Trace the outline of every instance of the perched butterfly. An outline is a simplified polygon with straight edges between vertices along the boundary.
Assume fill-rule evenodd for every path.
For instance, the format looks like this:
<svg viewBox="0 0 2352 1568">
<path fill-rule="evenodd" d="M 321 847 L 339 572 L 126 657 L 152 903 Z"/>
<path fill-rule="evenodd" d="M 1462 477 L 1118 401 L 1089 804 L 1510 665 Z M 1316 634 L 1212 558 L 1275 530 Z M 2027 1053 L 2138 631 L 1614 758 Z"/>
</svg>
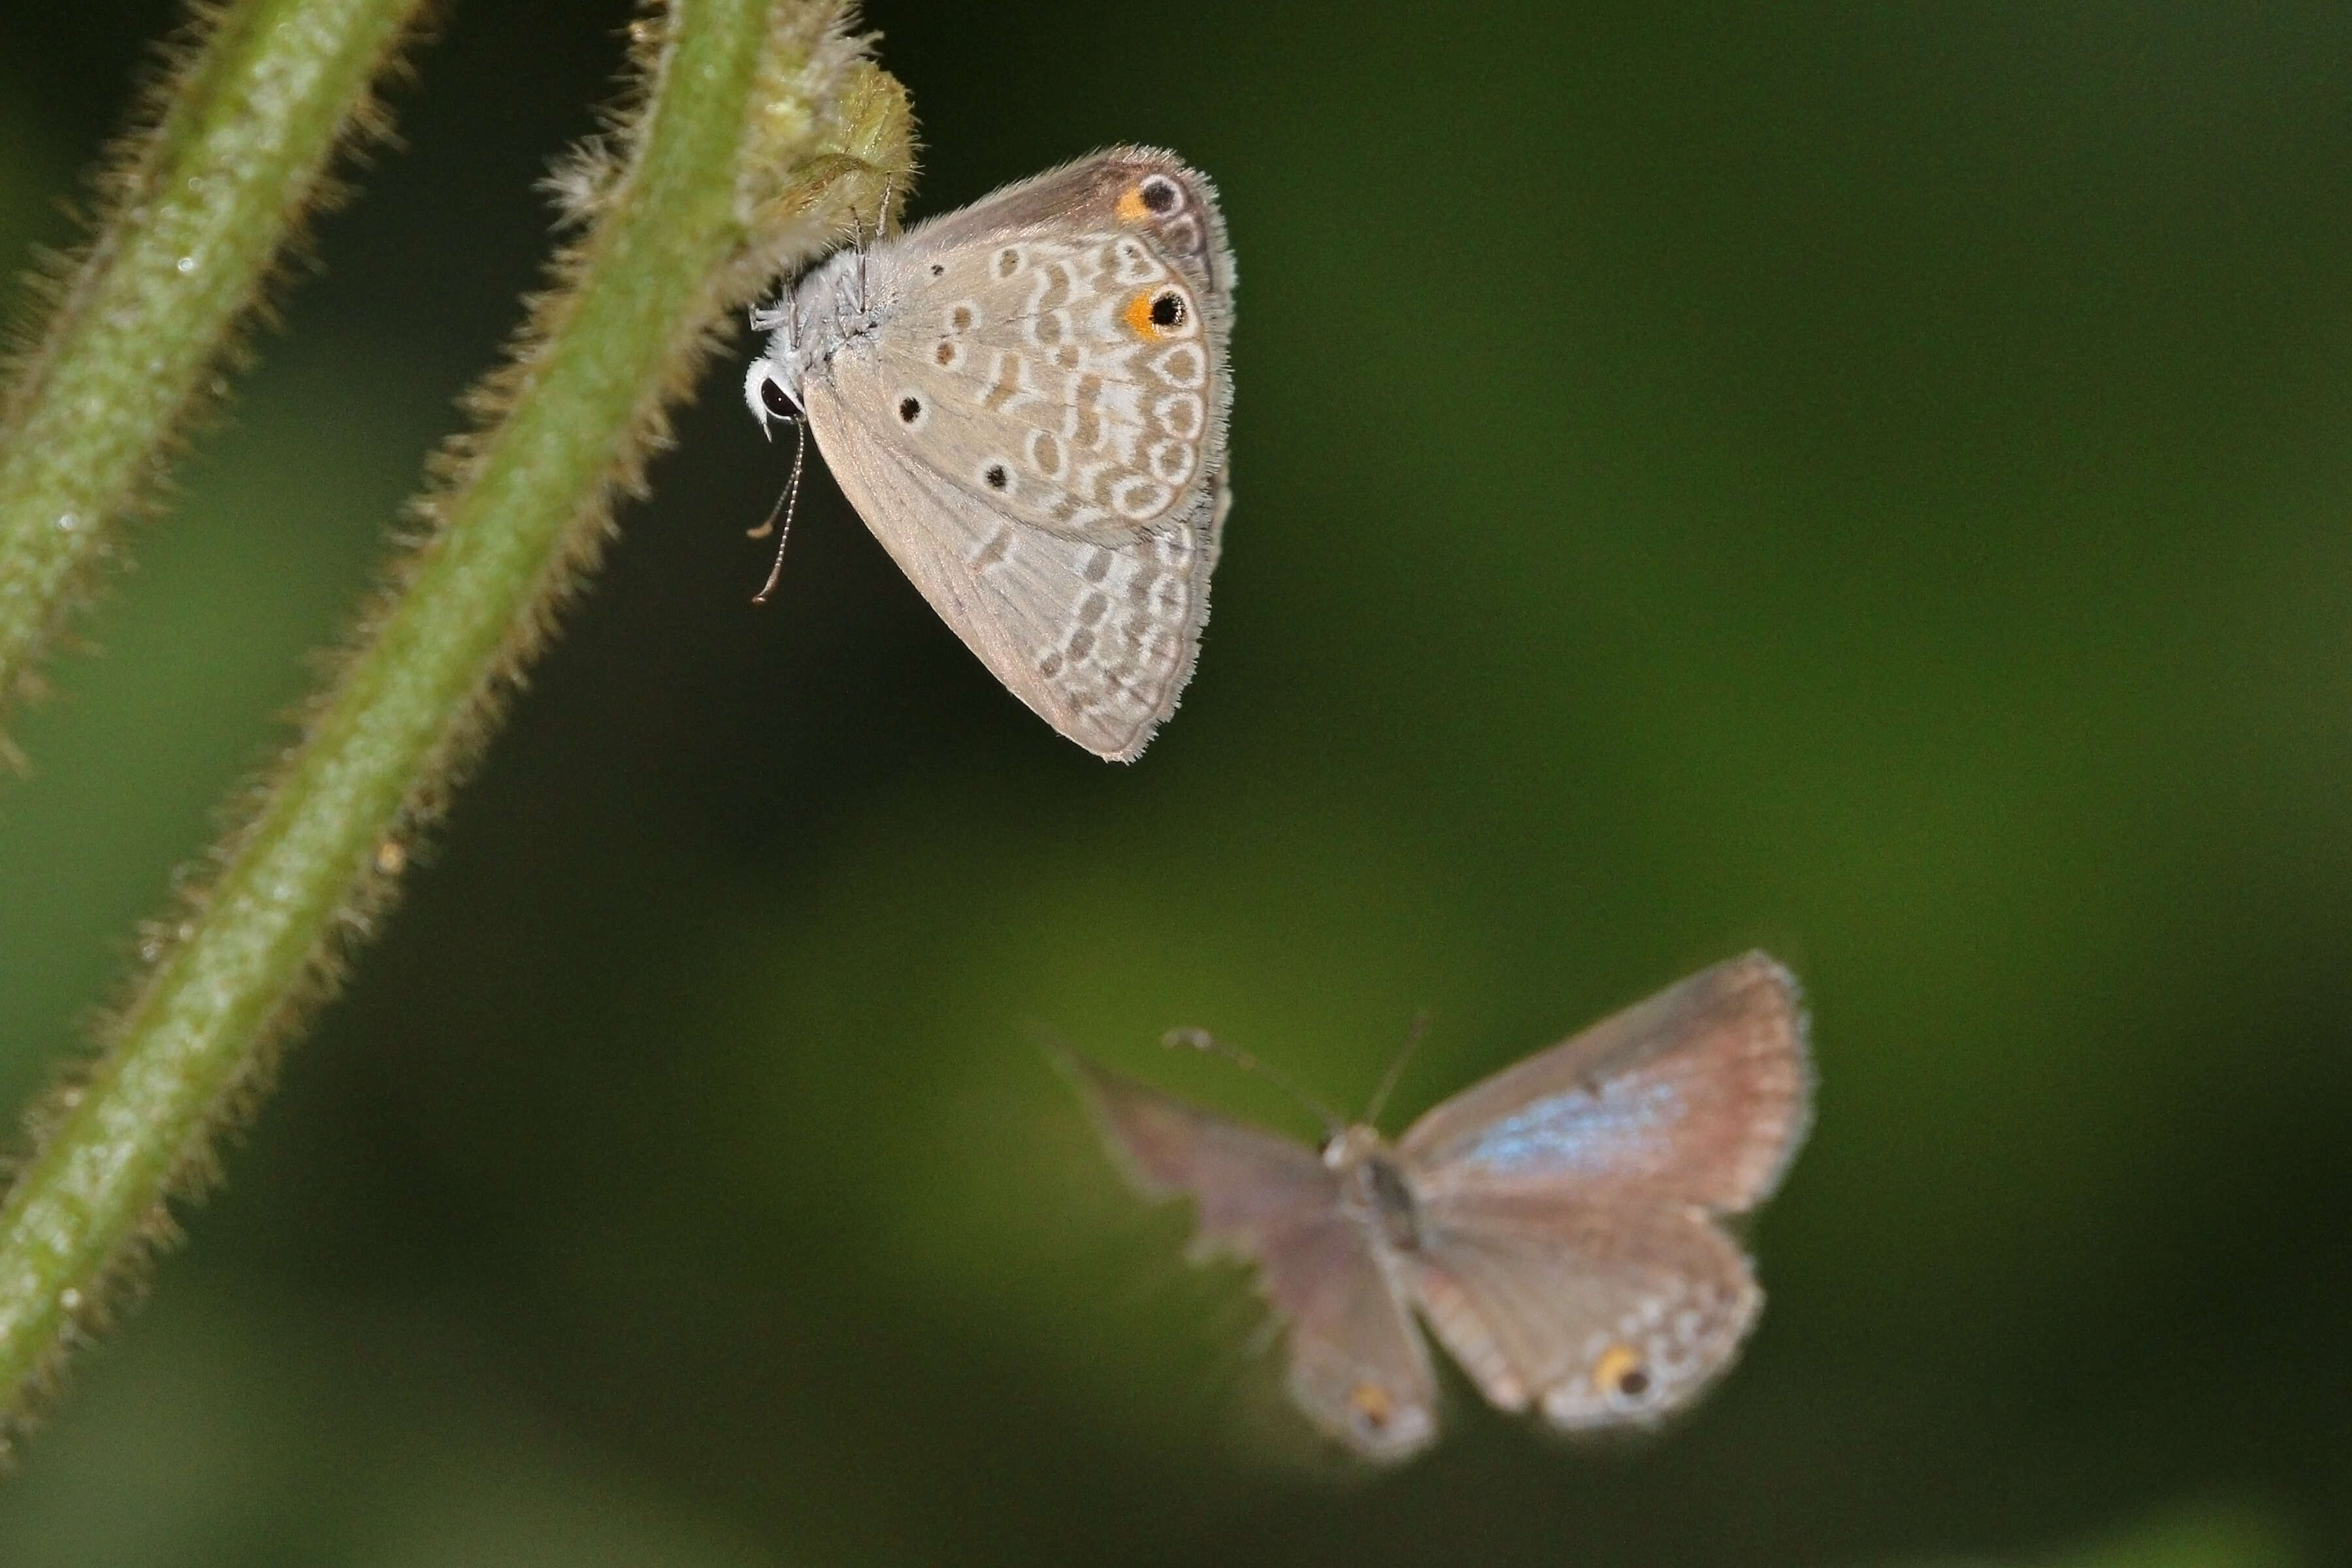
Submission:
<svg viewBox="0 0 2352 1568">
<path fill-rule="evenodd" d="M 1164 151 L 1118 146 L 995 192 L 971 205 L 828 258 L 751 325 L 772 335 L 746 376 L 746 398 L 756 418 L 804 418 L 845 496 L 936 610 L 1005 686 L 1070 740 L 1108 760 L 1133 760 L 1175 708 L 1195 662 L 1228 497 L 1225 445 L 1234 268 L 1211 183 Z"/>
<path fill-rule="evenodd" d="M 1261 1289 L 1287 1326 L 1290 1394 L 1317 1425 L 1369 1460 L 1402 1460 L 1436 1436 L 1435 1376 L 1411 1309 L 1418 1310 L 1492 1404 L 1509 1412 L 1536 1407 L 1555 1428 L 1580 1430 L 1650 1422 L 1686 1404 L 1729 1365 L 1762 1306 L 1748 1258 L 1717 1220 L 1750 1210 L 1772 1192 L 1808 1130 L 1811 1082 L 1804 1018 L 1793 977 L 1764 953 L 1751 953 L 1710 968 L 1484 1080 L 1425 1113 L 1392 1145 L 1369 1125 L 1334 1126 L 1321 1151 L 1209 1111 L 1082 1062 L 1070 1062 L 1114 1151 L 1148 1196 L 1189 1195 L 1199 1210 L 1195 1253 L 1234 1252 L 1257 1264 Z"/>
</svg>

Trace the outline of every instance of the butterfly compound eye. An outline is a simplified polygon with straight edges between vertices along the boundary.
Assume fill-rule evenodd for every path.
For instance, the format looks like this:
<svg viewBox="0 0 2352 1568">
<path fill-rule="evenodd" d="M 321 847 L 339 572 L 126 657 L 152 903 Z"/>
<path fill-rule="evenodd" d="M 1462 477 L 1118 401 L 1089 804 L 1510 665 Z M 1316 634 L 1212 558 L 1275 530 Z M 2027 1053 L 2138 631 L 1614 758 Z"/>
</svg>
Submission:
<svg viewBox="0 0 2352 1568">
<path fill-rule="evenodd" d="M 793 408 L 789 398 L 782 387 L 773 380 L 763 380 L 759 390 L 761 403 L 770 415 L 781 418 L 793 417 Z"/>
</svg>

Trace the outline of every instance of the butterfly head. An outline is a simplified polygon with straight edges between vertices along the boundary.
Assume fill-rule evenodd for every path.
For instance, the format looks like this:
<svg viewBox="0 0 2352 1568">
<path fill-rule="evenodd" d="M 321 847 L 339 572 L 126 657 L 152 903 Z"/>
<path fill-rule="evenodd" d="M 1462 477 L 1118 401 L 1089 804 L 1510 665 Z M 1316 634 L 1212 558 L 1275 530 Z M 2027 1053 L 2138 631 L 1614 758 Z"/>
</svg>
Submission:
<svg viewBox="0 0 2352 1568">
<path fill-rule="evenodd" d="M 765 434 L 772 420 L 796 421 L 804 416 L 801 391 L 804 365 L 802 343 L 803 325 L 798 291 L 790 294 L 773 309 L 752 310 L 749 322 L 754 331 L 770 333 L 765 352 L 751 362 L 747 370 L 744 387 L 746 404 Z"/>
<path fill-rule="evenodd" d="M 771 421 L 801 418 L 804 407 L 801 389 L 807 372 L 826 363 L 848 342 L 873 332 L 881 313 L 867 303 L 866 284 L 858 268 L 864 251 L 839 251 L 795 284 L 773 308 L 752 310 L 749 321 L 753 331 L 770 334 L 764 353 L 748 367 L 745 384 L 746 402 L 764 430 Z"/>
<path fill-rule="evenodd" d="M 765 434 L 772 420 L 792 422 L 803 416 L 798 389 L 800 383 L 797 365 L 788 353 L 781 356 L 772 344 L 770 353 L 752 362 L 747 373 L 744 390 L 747 404 Z"/>
<path fill-rule="evenodd" d="M 1381 1147 L 1382 1141 L 1375 1129 L 1362 1122 L 1340 1127 L 1327 1138 L 1320 1149 L 1320 1160 L 1328 1170 L 1340 1171 L 1352 1169 L 1369 1158 Z"/>
</svg>

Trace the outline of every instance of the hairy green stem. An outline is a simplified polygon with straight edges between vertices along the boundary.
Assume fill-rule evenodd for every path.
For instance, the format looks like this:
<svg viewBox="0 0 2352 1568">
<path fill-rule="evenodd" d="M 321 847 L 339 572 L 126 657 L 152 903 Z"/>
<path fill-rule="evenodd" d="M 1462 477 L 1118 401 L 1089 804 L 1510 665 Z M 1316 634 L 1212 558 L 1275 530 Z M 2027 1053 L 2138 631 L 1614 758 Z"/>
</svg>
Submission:
<svg viewBox="0 0 2352 1568">
<path fill-rule="evenodd" d="M 641 82 L 609 138 L 572 158 L 552 182 L 587 231 L 558 257 L 508 360 L 469 399 L 483 429 L 455 440 L 435 460 L 436 485 L 414 510 L 429 527 L 360 622 L 333 681 L 305 714 L 302 737 L 215 853 L 216 873 L 177 921 L 150 930 L 151 963 L 101 1037 L 101 1053 L 36 1115 L 41 1139 L 0 1209 L 0 1437 L 17 1431 L 79 1331 L 98 1326 L 106 1291 L 172 1225 L 166 1201 L 205 1184 L 214 1137 L 265 1089 L 274 1051 L 333 981 L 342 948 L 373 926 L 406 858 L 403 846 L 435 816 L 495 721 L 499 706 L 598 555 L 616 496 L 640 489 L 644 460 L 667 439 L 663 408 L 686 395 L 729 315 L 782 267 L 833 242 L 854 205 L 870 221 L 882 189 L 906 186 L 909 135 L 903 95 L 840 34 L 840 0 L 680 0 L 633 28 Z"/>
<path fill-rule="evenodd" d="M 117 552 L 121 521 L 152 487 L 172 443 L 234 354 L 235 329 L 299 231 L 303 214 L 331 194 L 325 174 L 339 141 L 383 132 L 370 86 L 394 56 L 423 0 L 238 0 L 215 14 L 197 13 L 202 42 L 181 48 L 149 104 L 149 128 L 124 138 L 100 176 L 100 228 L 77 270 L 46 285 L 55 302 L 37 342 L 16 361 L 0 413 L 0 714 L 37 685 L 37 662 L 104 558 Z"/>
</svg>

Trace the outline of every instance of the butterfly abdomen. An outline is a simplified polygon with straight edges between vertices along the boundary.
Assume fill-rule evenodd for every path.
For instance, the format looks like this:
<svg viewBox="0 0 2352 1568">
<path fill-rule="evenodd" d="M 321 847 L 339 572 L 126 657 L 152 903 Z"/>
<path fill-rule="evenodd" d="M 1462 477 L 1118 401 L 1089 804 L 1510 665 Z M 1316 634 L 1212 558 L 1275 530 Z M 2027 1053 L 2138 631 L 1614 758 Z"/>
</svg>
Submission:
<svg viewBox="0 0 2352 1568">
<path fill-rule="evenodd" d="M 1418 1249 L 1421 1237 L 1419 1205 L 1402 1171 L 1395 1163 L 1377 1153 L 1367 1158 L 1362 1167 L 1373 1220 L 1384 1240 L 1392 1247 L 1405 1252 Z"/>
</svg>

